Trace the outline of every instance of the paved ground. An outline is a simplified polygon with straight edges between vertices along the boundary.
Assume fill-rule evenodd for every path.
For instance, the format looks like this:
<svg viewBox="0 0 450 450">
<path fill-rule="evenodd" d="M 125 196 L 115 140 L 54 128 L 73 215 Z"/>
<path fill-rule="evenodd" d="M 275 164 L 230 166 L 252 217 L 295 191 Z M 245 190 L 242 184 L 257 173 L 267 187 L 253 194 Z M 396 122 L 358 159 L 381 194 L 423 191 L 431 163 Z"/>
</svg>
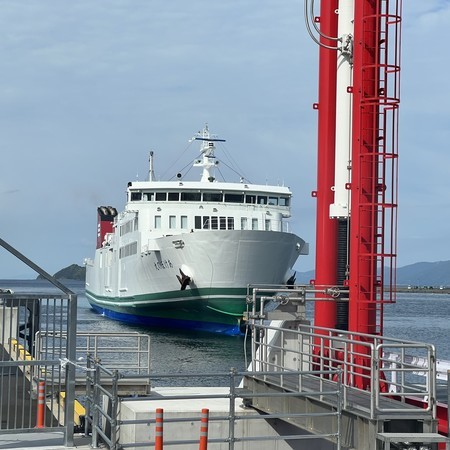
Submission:
<svg viewBox="0 0 450 450">
<path fill-rule="evenodd" d="M 0 434 L 0 449 L 45 450 L 64 450 L 73 449 L 86 450 L 91 449 L 90 445 L 91 439 L 90 437 L 85 437 L 82 435 L 76 435 L 74 439 L 74 447 L 66 447 L 63 445 L 64 441 L 64 437 L 62 433 L 24 433 L 22 434 Z"/>
</svg>

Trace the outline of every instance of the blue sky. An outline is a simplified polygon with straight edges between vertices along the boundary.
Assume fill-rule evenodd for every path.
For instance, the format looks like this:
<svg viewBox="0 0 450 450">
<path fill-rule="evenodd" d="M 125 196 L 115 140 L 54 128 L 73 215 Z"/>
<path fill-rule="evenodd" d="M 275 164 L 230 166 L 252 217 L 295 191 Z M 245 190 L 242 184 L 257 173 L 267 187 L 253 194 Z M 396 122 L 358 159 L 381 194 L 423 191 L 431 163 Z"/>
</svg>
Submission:
<svg viewBox="0 0 450 450">
<path fill-rule="evenodd" d="M 226 148 L 251 182 L 285 183 L 295 192 L 292 229 L 311 244 L 311 255 L 300 260 L 296 268 L 302 271 L 314 268 L 315 203 L 310 194 L 316 187 L 316 115 L 311 106 L 317 99 L 318 50 L 305 31 L 302 1 L 256 0 L 213 2 L 202 0 L 96 0 L 0 0 L 0 149 L 3 170 L 0 179 L 1 237 L 50 273 L 94 255 L 97 206 L 105 204 L 123 208 L 127 181 L 146 177 L 149 149 L 155 150 L 157 175 L 169 177 L 197 155 L 197 147 L 184 154 L 188 139 L 208 121 L 211 130 L 227 140 Z M 446 35 L 450 22 L 450 1 L 422 1 L 404 0 L 400 121 L 398 265 L 450 259 L 450 135 L 450 91 L 448 87 L 449 55 Z M 0 254 L 0 278 L 34 278 L 35 274 L 2 250 Z M 171 165 L 181 153 L 184 159 L 179 166 Z"/>
</svg>

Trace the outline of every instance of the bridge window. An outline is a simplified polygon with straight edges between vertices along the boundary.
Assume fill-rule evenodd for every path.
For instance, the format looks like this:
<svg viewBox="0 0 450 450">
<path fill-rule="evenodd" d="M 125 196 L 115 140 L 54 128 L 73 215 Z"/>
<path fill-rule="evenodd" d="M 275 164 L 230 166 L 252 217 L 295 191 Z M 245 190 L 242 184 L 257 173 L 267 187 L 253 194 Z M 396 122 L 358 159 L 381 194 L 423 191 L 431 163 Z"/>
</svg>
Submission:
<svg viewBox="0 0 450 450">
<path fill-rule="evenodd" d="M 269 196 L 268 200 L 268 204 L 271 205 L 276 205 L 274 206 L 278 205 L 278 197 L 271 197 Z"/>
<path fill-rule="evenodd" d="M 139 190 L 139 192 L 131 192 L 131 201 L 140 201 L 142 198 L 142 194 Z"/>
<path fill-rule="evenodd" d="M 179 201 L 179 197 L 180 193 L 178 192 L 169 192 L 168 195 L 168 201 Z"/>
<path fill-rule="evenodd" d="M 256 204 L 256 195 L 251 194 L 247 194 L 245 198 L 245 203 L 252 204 Z"/>
<path fill-rule="evenodd" d="M 229 193 L 225 193 L 225 202 L 232 203 L 243 203 L 244 201 L 244 195 L 242 194 Z"/>
<path fill-rule="evenodd" d="M 267 204 L 267 196 L 258 196 L 258 204 L 262 205 L 263 203 L 263 205 Z"/>
<path fill-rule="evenodd" d="M 167 199 L 167 193 L 165 192 L 156 192 L 156 201 L 166 201 Z"/>
<path fill-rule="evenodd" d="M 290 202 L 290 201 L 289 197 L 280 197 L 279 200 L 279 205 L 282 206 L 287 206 L 285 207 L 289 206 Z"/>
<path fill-rule="evenodd" d="M 222 202 L 223 200 L 223 194 L 221 193 L 208 192 L 204 192 L 203 195 L 203 201 L 208 202 Z"/>
<path fill-rule="evenodd" d="M 199 192 L 182 192 L 181 195 L 181 201 L 201 201 L 201 193 Z"/>
</svg>

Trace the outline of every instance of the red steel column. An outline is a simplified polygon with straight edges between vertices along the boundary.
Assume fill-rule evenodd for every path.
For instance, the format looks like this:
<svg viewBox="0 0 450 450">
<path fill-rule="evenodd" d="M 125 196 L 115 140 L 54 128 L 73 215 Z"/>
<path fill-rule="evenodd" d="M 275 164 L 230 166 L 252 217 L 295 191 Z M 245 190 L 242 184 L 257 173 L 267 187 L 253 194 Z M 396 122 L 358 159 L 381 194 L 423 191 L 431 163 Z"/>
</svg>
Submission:
<svg viewBox="0 0 450 450">
<path fill-rule="evenodd" d="M 318 139 L 317 190 L 315 194 L 317 198 L 315 284 L 318 288 L 322 286 L 336 285 L 337 280 L 337 220 L 330 218 L 329 208 L 333 200 L 332 186 L 334 185 L 336 110 L 336 71 L 337 51 L 320 47 L 319 56 L 319 73 L 318 114 Z M 338 17 L 336 13 L 338 6 L 338 0 L 322 0 L 320 12 L 320 29 L 325 35 L 335 37 L 337 36 Z M 334 328 L 336 323 L 336 306 L 334 302 L 320 300 L 315 302 L 314 324 L 321 327 Z M 335 46 L 336 42 L 321 37 L 321 43 L 330 46 Z"/>
<path fill-rule="evenodd" d="M 372 101 L 364 102 L 365 99 L 372 99 L 376 97 L 379 83 L 377 66 L 379 62 L 378 39 L 379 28 L 377 16 L 381 0 L 357 0 L 355 4 L 354 30 L 355 34 L 354 56 L 353 111 L 353 140 L 351 202 L 350 259 L 350 292 L 349 315 L 349 330 L 364 333 L 372 333 L 376 328 L 376 228 L 377 220 L 376 191 L 378 172 L 376 155 L 378 126 L 378 106 Z"/>
</svg>

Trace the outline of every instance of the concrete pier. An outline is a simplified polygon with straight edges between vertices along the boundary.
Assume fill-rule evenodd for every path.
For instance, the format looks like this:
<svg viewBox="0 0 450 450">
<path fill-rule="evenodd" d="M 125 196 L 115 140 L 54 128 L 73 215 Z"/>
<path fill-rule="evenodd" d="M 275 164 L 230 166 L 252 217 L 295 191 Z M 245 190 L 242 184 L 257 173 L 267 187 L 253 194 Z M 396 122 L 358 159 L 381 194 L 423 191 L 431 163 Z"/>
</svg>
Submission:
<svg viewBox="0 0 450 450">
<path fill-rule="evenodd" d="M 170 397 L 185 395 L 192 396 L 222 395 L 226 397 L 229 392 L 229 387 L 165 387 L 152 389 L 153 400 L 139 401 L 123 401 L 121 405 L 120 420 L 155 420 L 155 408 L 162 408 L 164 412 L 164 440 L 168 448 L 183 448 L 183 450 L 198 450 L 199 446 L 198 441 L 200 434 L 200 421 L 188 420 L 177 422 L 171 420 L 179 420 L 191 417 L 199 419 L 202 408 L 209 408 L 209 440 L 222 439 L 223 443 L 210 443 L 211 447 L 217 450 L 228 450 L 229 422 L 230 402 L 228 398 L 212 399 L 198 399 L 175 400 Z M 241 399 L 236 399 L 234 403 L 235 414 L 237 419 L 234 423 L 234 435 L 240 439 L 259 437 L 257 442 L 251 440 L 234 443 L 234 450 L 254 450 L 256 446 L 260 450 L 289 450 L 300 448 L 310 447 L 310 440 L 301 439 L 302 430 L 278 419 L 264 419 L 264 415 L 251 408 L 244 407 Z M 149 442 L 155 441 L 155 425 L 142 424 L 140 425 L 121 425 L 120 438 L 120 444 L 127 444 Z M 181 440 L 197 440 L 198 443 L 170 446 L 168 442 Z M 300 443 L 294 440 L 286 441 L 278 438 L 286 434 L 298 435 Z M 325 441 L 321 439 L 323 449 L 330 448 Z M 268 438 L 261 440 L 262 435 Z"/>
</svg>

